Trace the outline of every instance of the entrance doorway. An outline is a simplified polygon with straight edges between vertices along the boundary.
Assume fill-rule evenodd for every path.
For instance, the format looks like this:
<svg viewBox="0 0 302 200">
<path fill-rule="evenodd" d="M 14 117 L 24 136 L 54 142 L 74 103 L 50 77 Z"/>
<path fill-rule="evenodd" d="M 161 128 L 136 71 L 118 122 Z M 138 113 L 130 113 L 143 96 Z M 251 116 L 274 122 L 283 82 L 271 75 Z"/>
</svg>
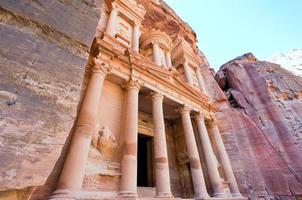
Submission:
<svg viewBox="0 0 302 200">
<path fill-rule="evenodd" d="M 144 187 L 152 187 L 154 186 L 153 173 L 153 138 L 140 134 L 138 134 L 138 141 L 137 170 L 137 186 Z"/>
</svg>

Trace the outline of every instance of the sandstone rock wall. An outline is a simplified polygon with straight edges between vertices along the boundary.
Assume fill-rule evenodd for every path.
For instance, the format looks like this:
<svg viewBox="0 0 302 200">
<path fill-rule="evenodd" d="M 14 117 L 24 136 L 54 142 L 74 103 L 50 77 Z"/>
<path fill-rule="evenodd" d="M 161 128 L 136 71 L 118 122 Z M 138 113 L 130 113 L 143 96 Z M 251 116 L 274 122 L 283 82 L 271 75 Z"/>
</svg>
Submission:
<svg viewBox="0 0 302 200">
<path fill-rule="evenodd" d="M 92 0 L 49 0 L 45 1 L 37 0 L 0 0 L 0 7 L 0 96 L 0 155 L 1 159 L 0 166 L 0 199 L 26 199 L 31 195 L 30 199 L 44 199 L 54 186 L 57 175 L 62 163 L 62 158 L 58 159 L 60 154 L 64 155 L 63 147 L 73 125 L 80 96 L 80 91 L 89 49 L 94 36 L 100 13 L 101 0 L 96 1 Z"/>
<path fill-rule="evenodd" d="M 277 65 L 271 63 L 258 61 L 252 54 L 246 54 L 229 62 L 222 66 L 215 76 L 218 83 L 225 93 L 229 100 L 229 106 L 222 106 L 222 103 L 216 104 L 221 108 L 218 117 L 221 122 L 219 126 L 231 159 L 241 190 L 248 194 L 251 199 L 259 198 L 294 199 L 300 197 L 301 199 L 302 190 L 301 186 L 302 182 L 302 158 L 301 149 L 302 117 L 301 113 L 302 107 L 301 95 L 302 85 L 302 79 L 281 68 Z"/>
<path fill-rule="evenodd" d="M 0 7 L 0 138 L 0 199 L 45 199 L 54 188 L 62 163 L 65 150 L 68 144 L 68 136 L 72 128 L 80 98 L 81 89 L 89 48 L 93 39 L 100 14 L 101 0 L 14 0 L 0 0 Z M 219 126 L 231 160 L 241 191 L 252 199 L 290 199 L 301 198 L 302 190 L 301 186 L 302 164 L 301 156 L 302 144 L 302 80 L 273 64 L 259 61 L 249 53 L 224 65 L 216 75 L 217 84 L 210 69 L 205 66 L 202 71 L 210 98 L 219 108 L 218 117 L 220 121 Z M 193 194 L 189 170 L 186 159 L 181 153 L 185 152 L 183 137 L 180 133 L 173 136 L 171 129 L 168 133 L 168 142 L 169 150 L 174 148 L 171 141 L 176 141 L 180 153 L 173 162 L 174 171 L 170 169 L 173 182 L 181 182 L 182 186 L 174 184 L 172 189 L 190 198 Z M 103 187 L 107 179 L 101 179 L 96 170 L 92 174 L 88 174 L 90 166 L 88 162 L 84 188 L 89 191 L 98 190 L 97 186 Z M 90 154 L 89 162 L 102 158 L 96 150 L 101 141 L 97 140 L 93 145 L 97 147 Z M 176 162 L 183 162 L 183 174 L 176 173 Z M 109 178 L 114 179 L 108 187 L 117 188 L 117 178 Z M 166 29 L 174 30 L 177 24 L 172 24 Z M 110 168 L 113 172 L 116 168 L 111 162 Z M 159 9 L 155 16 L 163 12 Z M 158 19 L 153 16 L 148 16 L 152 19 Z M 182 192 L 181 187 L 187 188 Z"/>
</svg>

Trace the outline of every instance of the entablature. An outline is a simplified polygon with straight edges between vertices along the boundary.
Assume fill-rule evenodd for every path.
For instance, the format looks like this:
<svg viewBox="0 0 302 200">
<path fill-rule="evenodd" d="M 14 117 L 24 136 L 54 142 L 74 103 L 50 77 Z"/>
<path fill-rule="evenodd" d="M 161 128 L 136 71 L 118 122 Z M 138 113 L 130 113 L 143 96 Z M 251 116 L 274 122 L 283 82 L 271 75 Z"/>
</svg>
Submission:
<svg viewBox="0 0 302 200">
<path fill-rule="evenodd" d="M 192 88 L 183 82 L 177 75 L 178 71 L 165 69 L 158 66 L 143 56 L 139 54 L 134 53 L 130 51 L 119 52 L 115 51 L 112 47 L 103 40 L 99 39 L 95 40 L 97 44 L 93 46 L 99 50 L 91 50 L 94 51 L 98 51 L 98 53 L 94 55 L 101 59 L 105 62 L 109 62 L 112 66 L 111 74 L 115 75 L 125 80 L 127 80 L 131 77 L 136 79 L 143 83 L 145 88 L 146 87 L 154 91 L 159 92 L 167 96 L 167 97 L 180 104 L 187 104 L 191 106 L 193 111 L 197 111 L 201 110 L 204 112 L 216 111 L 214 105 L 209 103 L 208 98 L 205 94 Z"/>
</svg>

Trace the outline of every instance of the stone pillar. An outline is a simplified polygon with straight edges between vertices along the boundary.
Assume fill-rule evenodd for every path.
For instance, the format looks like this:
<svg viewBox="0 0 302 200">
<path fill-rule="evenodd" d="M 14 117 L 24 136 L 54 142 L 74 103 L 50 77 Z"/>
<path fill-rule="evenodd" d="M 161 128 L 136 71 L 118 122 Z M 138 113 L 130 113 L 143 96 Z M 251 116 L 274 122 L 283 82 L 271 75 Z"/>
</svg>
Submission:
<svg viewBox="0 0 302 200">
<path fill-rule="evenodd" d="M 204 115 L 201 113 L 199 113 L 195 115 L 195 119 L 197 123 L 199 135 L 205 158 L 205 162 L 207 167 L 210 181 L 214 193 L 213 196 L 216 197 L 225 197 L 229 196 L 225 193 L 224 189 L 219 172 L 218 167 L 213 149 L 212 148 L 211 142 L 208 134 L 204 120 Z"/>
<path fill-rule="evenodd" d="M 153 61 L 154 61 L 156 65 L 160 66 L 161 65 L 160 52 L 159 45 L 155 42 L 151 43 L 153 44 Z"/>
<path fill-rule="evenodd" d="M 126 87 L 127 97 L 125 107 L 126 105 L 124 119 L 123 146 L 123 154 L 121 164 L 121 174 L 120 197 L 131 198 L 137 197 L 137 149 L 138 127 L 138 98 L 140 86 L 137 81 L 130 80 Z"/>
<path fill-rule="evenodd" d="M 132 43 L 132 48 L 135 52 L 139 53 L 139 46 L 140 30 L 140 24 L 136 23 L 135 23 L 133 28 Z"/>
<path fill-rule="evenodd" d="M 217 148 L 218 153 L 221 160 L 221 163 L 223 167 L 227 182 L 229 182 L 229 185 L 231 193 L 233 197 L 241 197 L 241 194 L 238 187 L 232 168 L 231 163 L 230 161 L 226 150 L 222 139 L 218 128 L 217 121 L 215 118 L 213 118 L 210 123 L 210 130 L 213 135 Z"/>
<path fill-rule="evenodd" d="M 116 25 L 118 13 L 118 11 L 115 5 L 113 3 L 112 5 L 112 9 L 110 14 L 109 17 L 107 24 L 106 31 L 107 34 L 113 37 L 115 37 L 116 31 Z"/>
<path fill-rule="evenodd" d="M 169 68 L 173 67 L 172 66 L 171 57 L 171 53 L 170 52 L 166 52 L 165 57 L 166 55 L 166 66 Z"/>
<path fill-rule="evenodd" d="M 208 93 L 206 91 L 206 89 L 205 85 L 204 80 L 200 71 L 201 70 L 197 68 L 196 70 L 196 74 L 199 85 L 199 86 L 202 92 L 203 91 L 204 93 Z"/>
<path fill-rule="evenodd" d="M 192 178 L 195 195 L 195 198 L 200 199 L 204 198 L 208 198 L 209 196 L 207 192 L 206 186 L 204 178 L 200 160 L 197 146 L 190 116 L 190 109 L 186 107 L 184 107 L 179 110 L 181 115 L 182 122 L 184 130 L 185 140 L 189 158 L 191 171 Z"/>
<path fill-rule="evenodd" d="M 166 137 L 164 120 L 163 107 L 163 95 L 162 95 L 158 93 L 154 93 L 152 96 L 153 110 L 152 115 L 153 113 L 154 131 L 154 141 L 155 161 L 156 165 L 155 169 L 156 175 L 156 197 L 159 198 L 173 198 L 171 191 L 170 180 L 168 160 L 167 146 L 166 141 Z"/>
<path fill-rule="evenodd" d="M 183 64 L 184 72 L 186 81 L 187 81 L 189 85 L 193 86 L 193 81 L 191 75 L 191 71 L 189 65 L 187 61 L 184 61 Z"/>
<path fill-rule="evenodd" d="M 74 130 L 71 141 L 65 160 L 56 189 L 50 199 L 64 199 L 64 200 L 77 198 L 81 190 L 82 186 L 83 179 L 85 171 L 86 162 L 88 157 L 92 136 L 96 130 L 98 110 L 101 98 L 104 80 L 107 72 L 106 68 L 97 67 L 93 69 L 93 70 L 88 84 L 86 90 Z"/>
</svg>

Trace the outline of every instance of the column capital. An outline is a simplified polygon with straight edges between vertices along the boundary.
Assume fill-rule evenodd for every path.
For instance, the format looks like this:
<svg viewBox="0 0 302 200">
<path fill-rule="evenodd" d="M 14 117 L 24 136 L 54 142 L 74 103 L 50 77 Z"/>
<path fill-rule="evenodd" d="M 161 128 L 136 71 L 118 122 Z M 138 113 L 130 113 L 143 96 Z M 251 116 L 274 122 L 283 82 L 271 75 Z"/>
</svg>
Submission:
<svg viewBox="0 0 302 200">
<path fill-rule="evenodd" d="M 200 73 L 201 69 L 199 66 L 194 68 L 195 72 Z"/>
<path fill-rule="evenodd" d="M 194 116 L 195 120 L 198 121 L 204 121 L 205 119 L 205 118 L 204 114 L 200 111 L 194 114 Z"/>
<path fill-rule="evenodd" d="M 218 120 L 216 118 L 216 116 L 215 118 L 212 114 L 211 117 L 208 122 L 209 127 L 211 128 L 218 125 Z"/>
<path fill-rule="evenodd" d="M 139 91 L 142 85 L 138 80 L 133 80 L 131 77 L 128 82 L 123 85 L 122 88 L 126 89 L 127 90 L 135 90 Z"/>
<path fill-rule="evenodd" d="M 183 65 L 188 64 L 190 63 L 186 60 L 188 59 L 185 59 L 181 62 Z"/>
<path fill-rule="evenodd" d="M 159 45 L 160 41 L 159 43 L 159 40 L 155 40 L 151 41 L 151 44 L 154 45 Z"/>
<path fill-rule="evenodd" d="M 153 101 L 154 100 L 161 100 L 161 102 L 164 98 L 164 95 L 158 92 L 152 92 L 150 95 Z"/>
<path fill-rule="evenodd" d="M 98 58 L 94 58 L 93 61 L 92 65 L 90 65 L 90 71 L 93 73 L 99 73 L 105 76 L 111 72 L 112 68 L 112 66 L 110 64 L 103 61 Z"/>
<path fill-rule="evenodd" d="M 117 10 L 117 6 L 115 2 L 113 2 L 111 3 L 112 9 L 113 10 Z"/>
<path fill-rule="evenodd" d="M 177 109 L 177 111 L 181 114 L 186 114 L 186 113 L 190 114 L 191 109 L 188 107 L 190 106 L 184 105 L 183 106 Z"/>
<path fill-rule="evenodd" d="M 138 27 L 138 29 L 141 25 L 141 22 L 135 21 L 133 21 L 133 25 L 134 27 Z"/>
</svg>

